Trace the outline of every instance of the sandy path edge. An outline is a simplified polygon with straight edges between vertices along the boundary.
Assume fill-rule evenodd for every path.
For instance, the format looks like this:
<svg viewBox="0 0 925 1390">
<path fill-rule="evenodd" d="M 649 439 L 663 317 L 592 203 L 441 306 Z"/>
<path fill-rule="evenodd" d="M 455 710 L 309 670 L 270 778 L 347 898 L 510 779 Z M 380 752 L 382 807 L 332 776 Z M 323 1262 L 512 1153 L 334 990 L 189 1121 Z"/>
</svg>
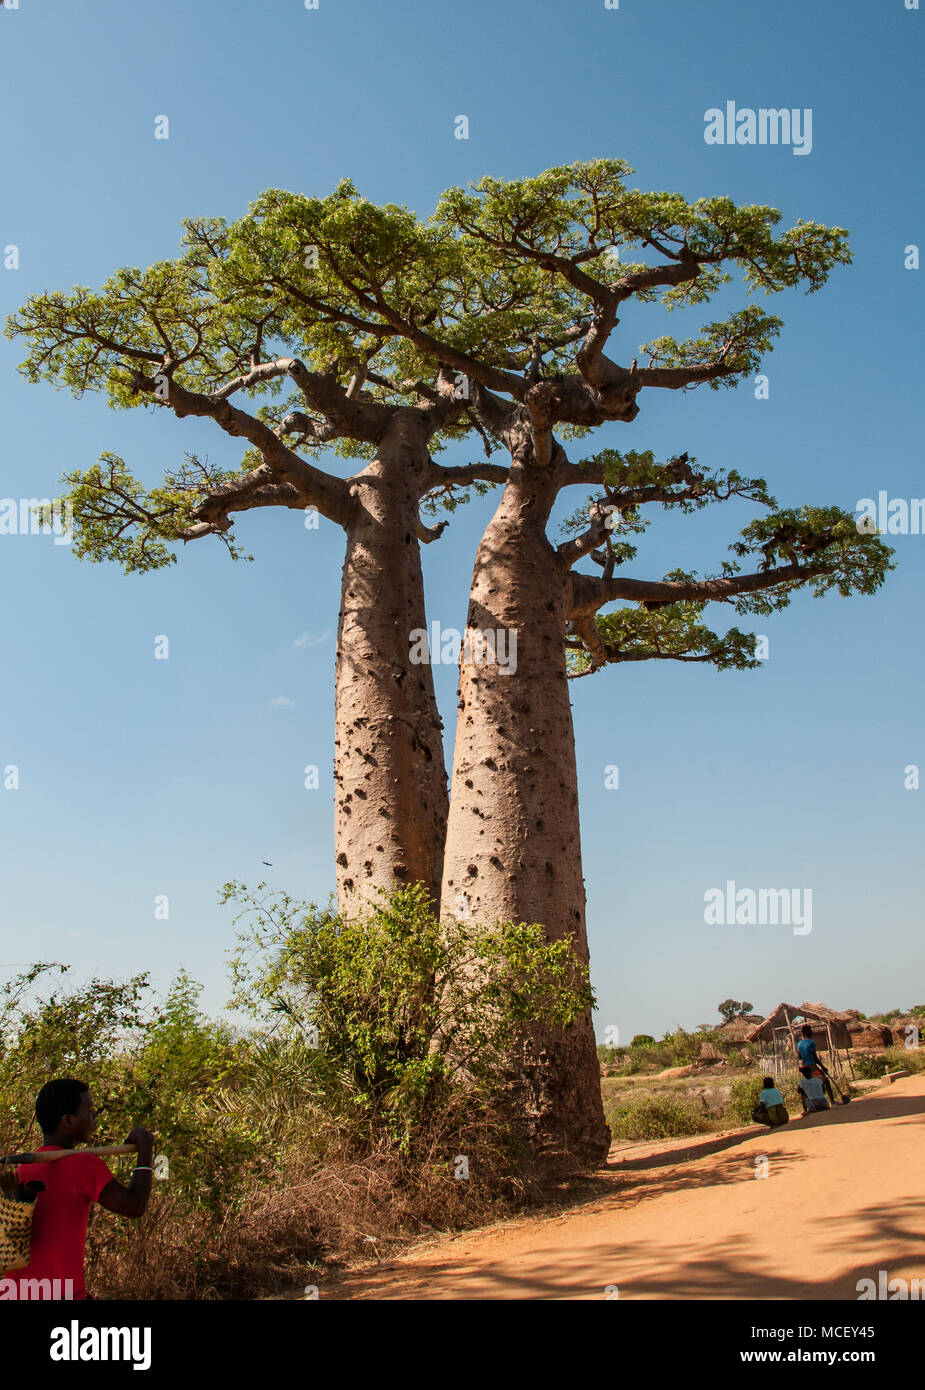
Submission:
<svg viewBox="0 0 925 1390">
<path fill-rule="evenodd" d="M 918 1073 L 825 1114 L 799 1119 L 773 1133 L 754 1127 L 613 1151 L 605 1172 L 612 1184 L 609 1193 L 554 1215 L 544 1212 L 416 1246 L 401 1259 L 318 1283 L 321 1298 L 338 1300 L 631 1299 L 858 1299 L 858 1282 L 886 1270 L 889 1278 L 925 1278 L 925 1077 Z"/>
</svg>

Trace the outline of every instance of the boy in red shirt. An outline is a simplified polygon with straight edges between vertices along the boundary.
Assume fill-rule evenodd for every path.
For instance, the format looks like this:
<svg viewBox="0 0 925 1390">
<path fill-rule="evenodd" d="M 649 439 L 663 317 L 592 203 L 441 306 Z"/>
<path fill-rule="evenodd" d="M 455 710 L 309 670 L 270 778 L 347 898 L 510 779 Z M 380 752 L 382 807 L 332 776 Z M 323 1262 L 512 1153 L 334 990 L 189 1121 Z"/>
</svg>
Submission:
<svg viewBox="0 0 925 1390">
<path fill-rule="evenodd" d="M 137 1147 L 137 1164 L 127 1187 L 116 1180 L 101 1157 L 88 1153 L 41 1164 L 20 1165 L 17 1172 L 21 1185 L 35 1184 L 39 1189 L 34 1208 L 29 1266 L 7 1273 L 0 1282 L 0 1297 L 26 1299 L 87 1299 L 83 1268 L 89 1207 L 97 1202 L 112 1213 L 138 1219 L 145 1211 L 152 1186 L 153 1134 L 137 1125 L 124 1141 Z M 72 1149 L 89 1141 L 97 1122 L 88 1087 L 79 1080 L 64 1078 L 51 1081 L 41 1089 L 34 1110 L 45 1139 L 40 1151 L 57 1148 Z M 17 1285 L 15 1294 L 10 1287 L 11 1280 Z"/>
</svg>

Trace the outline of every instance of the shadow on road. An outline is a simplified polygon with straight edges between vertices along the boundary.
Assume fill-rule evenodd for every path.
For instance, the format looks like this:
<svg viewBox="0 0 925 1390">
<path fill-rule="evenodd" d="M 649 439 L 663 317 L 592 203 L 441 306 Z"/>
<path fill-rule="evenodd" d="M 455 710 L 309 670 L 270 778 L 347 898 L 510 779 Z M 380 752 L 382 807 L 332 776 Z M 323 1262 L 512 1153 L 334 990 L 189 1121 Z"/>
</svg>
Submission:
<svg viewBox="0 0 925 1390">
<path fill-rule="evenodd" d="M 812 1155 L 788 1147 L 788 1135 L 807 1129 L 884 1120 L 919 1125 L 925 1112 L 925 1096 L 879 1092 L 832 1110 L 797 1119 L 776 1131 L 754 1126 L 714 1138 L 680 1140 L 655 1153 L 610 1160 L 606 1168 L 577 1184 L 553 1212 L 547 1208 L 515 1225 L 521 1233 L 535 1221 L 536 1240 L 529 1248 L 527 1270 L 523 1255 L 491 1259 L 469 1249 L 463 1259 L 450 1242 L 416 1255 L 413 1264 L 396 1264 L 340 1277 L 323 1287 L 323 1297 L 336 1300 L 518 1299 L 543 1300 L 605 1298 L 614 1286 L 622 1298 L 677 1299 L 856 1300 L 861 1279 L 877 1280 L 881 1267 L 893 1278 L 925 1280 L 925 1198 L 904 1198 L 839 1213 L 815 1211 L 809 1185 L 805 1215 L 799 1217 L 799 1230 L 780 1230 L 780 1240 L 794 1242 L 794 1273 L 771 1272 L 750 1254 L 748 1226 L 735 1236 L 703 1242 L 681 1228 L 656 1240 L 617 1233 L 575 1244 L 559 1243 L 556 1233 L 573 1217 L 615 1213 L 665 1195 L 737 1183 L 754 1174 L 754 1161 L 761 1152 L 772 1155 L 775 1168 L 808 1162 Z M 834 1265 L 845 1252 L 871 1252 L 835 1279 L 813 1281 L 800 1271 L 799 1250 L 801 1245 L 831 1253 Z M 587 1283 L 592 1270 L 607 1277 L 592 1287 Z M 715 1155 L 721 1158 L 698 1169 L 695 1161 Z M 916 1250 L 915 1262 L 897 1252 Z"/>
</svg>

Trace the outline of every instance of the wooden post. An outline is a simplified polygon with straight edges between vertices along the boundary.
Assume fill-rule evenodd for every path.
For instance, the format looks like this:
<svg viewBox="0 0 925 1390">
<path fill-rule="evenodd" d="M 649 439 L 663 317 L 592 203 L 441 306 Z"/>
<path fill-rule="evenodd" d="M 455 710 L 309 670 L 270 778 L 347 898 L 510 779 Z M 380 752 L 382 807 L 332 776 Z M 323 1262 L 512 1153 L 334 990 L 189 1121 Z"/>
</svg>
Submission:
<svg viewBox="0 0 925 1390">
<path fill-rule="evenodd" d="M 793 1026 L 791 1018 L 787 1009 L 785 1007 L 784 1012 L 784 1017 L 786 1021 L 790 1045 L 791 1055 L 795 1048 L 795 1044 L 793 1032 Z"/>
</svg>

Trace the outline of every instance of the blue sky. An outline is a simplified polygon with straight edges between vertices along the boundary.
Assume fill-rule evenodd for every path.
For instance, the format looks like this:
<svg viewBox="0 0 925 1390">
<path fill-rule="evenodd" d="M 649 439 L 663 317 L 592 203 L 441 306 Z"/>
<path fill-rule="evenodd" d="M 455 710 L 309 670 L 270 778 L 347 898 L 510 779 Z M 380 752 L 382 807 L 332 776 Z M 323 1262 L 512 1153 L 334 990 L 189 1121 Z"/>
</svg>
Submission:
<svg viewBox="0 0 925 1390">
<path fill-rule="evenodd" d="M 325 0 L 312 12 L 300 0 L 125 3 L 23 0 L 0 14 L 0 72 L 6 107 L 0 154 L 0 247 L 19 247 L 19 269 L 0 269 L 0 313 L 12 312 L 31 292 L 100 282 L 115 269 L 173 255 L 183 216 L 236 215 L 267 185 L 324 194 L 345 174 L 369 197 L 429 212 L 442 188 L 484 175 L 525 176 L 573 159 L 619 155 L 636 167 L 636 185 L 776 205 L 787 224 L 803 217 L 849 228 L 855 259 L 817 296 L 780 295 L 767 307 L 785 317 L 784 335 L 766 365 L 771 399 L 757 401 L 752 390 L 644 396 L 638 420 L 601 431 L 600 444 L 694 455 L 701 464 L 764 476 L 782 506 L 922 496 L 921 272 L 904 269 L 904 247 L 925 242 L 919 85 L 924 17 L 898 0 L 850 0 L 833 8 L 676 0 L 567 1 Z M 205 986 L 209 1008 L 223 1005 L 232 922 L 215 897 L 225 879 L 266 877 L 294 895 L 324 901 L 332 887 L 333 659 L 343 541 L 339 530 L 305 531 L 297 514 L 260 512 L 239 519 L 236 530 L 257 563 L 235 566 L 216 541 L 187 546 L 171 570 L 127 578 L 115 566 L 81 564 L 46 537 L 0 536 L 3 605 L 0 764 L 20 767 L 20 790 L 0 790 L 0 962 L 65 959 L 78 977 L 149 970 L 161 986 L 182 962 Z M 726 673 L 668 663 L 613 668 L 573 686 L 598 1033 L 616 1026 L 622 1038 L 708 1020 L 728 994 L 767 1010 L 783 997 L 875 1011 L 925 998 L 923 792 L 904 789 L 904 767 L 925 764 L 922 688 L 925 535 L 894 536 L 898 568 L 875 599 L 798 598 L 784 614 L 753 624 L 769 638 L 769 658 L 758 672 Z M 27 385 L 15 372 L 23 344 L 0 343 L 0 497 L 54 495 L 59 475 L 113 450 L 150 482 L 194 449 L 232 467 L 237 453 L 208 423 L 109 411 L 102 400 Z M 657 513 L 631 573 L 656 579 L 673 567 L 714 569 L 755 509 L 743 503 L 680 519 Z M 424 552 L 430 618 L 462 629 L 474 550 L 495 497 L 458 512 L 442 540 Z M 731 880 L 741 887 L 812 889 L 813 931 L 704 924 L 704 892 Z M 813 149 L 705 144 L 704 112 L 735 104 L 813 110 Z M 619 331 L 625 357 L 656 331 L 649 309 L 627 310 Z M 435 670 L 451 755 L 456 669 Z M 153 660 L 156 635 L 170 636 L 170 661 Z M 170 920 L 154 920 L 154 895 L 169 895 Z M 305 764 L 320 766 L 320 790 L 303 788 Z M 170 140 L 154 140 L 155 117 L 170 116 Z M 620 767 L 620 790 L 605 790 L 605 767 Z M 469 116 L 470 139 L 454 139 L 456 115 Z"/>
</svg>

